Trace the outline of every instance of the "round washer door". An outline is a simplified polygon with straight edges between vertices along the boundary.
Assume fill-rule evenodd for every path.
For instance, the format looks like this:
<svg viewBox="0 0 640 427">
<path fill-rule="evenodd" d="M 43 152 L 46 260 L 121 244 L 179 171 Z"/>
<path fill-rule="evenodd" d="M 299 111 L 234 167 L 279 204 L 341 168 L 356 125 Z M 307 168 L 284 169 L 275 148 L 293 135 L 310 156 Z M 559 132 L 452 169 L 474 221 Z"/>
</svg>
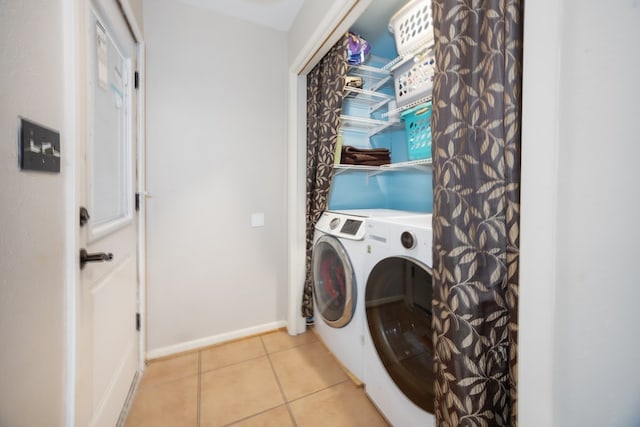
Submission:
<svg viewBox="0 0 640 427">
<path fill-rule="evenodd" d="M 431 317 L 432 313 L 432 274 L 429 268 L 415 260 L 401 257 L 390 257 L 382 260 L 373 268 L 367 281 L 365 296 L 366 317 L 373 344 L 382 363 L 390 376 L 402 392 L 418 406 L 433 414 L 434 402 L 433 350 Z"/>
<path fill-rule="evenodd" d="M 356 294 L 357 290 L 353 267 L 348 255 L 340 241 L 334 237 L 326 235 L 319 238 L 314 245 L 312 257 L 313 285 L 313 292 L 316 303 L 317 312 L 328 325 L 335 328 L 343 327 L 351 321 L 355 308 Z"/>
</svg>

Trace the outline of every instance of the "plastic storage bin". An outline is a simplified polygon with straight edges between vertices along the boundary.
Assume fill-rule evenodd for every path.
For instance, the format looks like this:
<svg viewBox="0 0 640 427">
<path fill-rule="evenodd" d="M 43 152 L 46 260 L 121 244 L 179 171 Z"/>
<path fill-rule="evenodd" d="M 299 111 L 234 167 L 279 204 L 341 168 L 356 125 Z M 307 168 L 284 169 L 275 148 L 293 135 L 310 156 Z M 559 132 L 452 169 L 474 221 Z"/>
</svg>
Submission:
<svg viewBox="0 0 640 427">
<path fill-rule="evenodd" d="M 434 67 L 435 63 L 434 50 L 432 49 L 422 54 L 418 55 L 397 66 L 393 71 L 396 102 L 399 108 L 421 98 L 431 95 L 433 87 Z"/>
<path fill-rule="evenodd" d="M 432 154 L 431 147 L 432 138 L 431 131 L 431 122 L 432 106 L 431 102 L 426 102 L 401 113 L 401 117 L 405 122 L 405 129 L 409 160 L 418 160 L 431 158 Z"/>
<path fill-rule="evenodd" d="M 415 50 L 428 43 L 433 43 L 434 39 L 432 17 L 432 7 L 431 0 L 412 0 L 394 14 L 389 22 L 389 31 L 394 34 L 395 44 L 399 55 L 403 56 Z"/>
</svg>

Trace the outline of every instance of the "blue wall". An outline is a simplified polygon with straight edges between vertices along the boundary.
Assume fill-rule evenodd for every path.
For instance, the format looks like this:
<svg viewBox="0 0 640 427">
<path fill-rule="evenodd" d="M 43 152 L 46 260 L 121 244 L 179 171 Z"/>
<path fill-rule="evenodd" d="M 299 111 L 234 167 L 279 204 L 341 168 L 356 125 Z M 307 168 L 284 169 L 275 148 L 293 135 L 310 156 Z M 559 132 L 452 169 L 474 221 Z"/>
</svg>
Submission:
<svg viewBox="0 0 640 427">
<path fill-rule="evenodd" d="M 335 171 L 329 201 L 329 210 L 350 209 L 381 208 L 406 210 L 431 213 L 433 196 L 431 167 L 421 166 L 409 169 L 379 172 L 340 169 Z M 346 131 L 342 135 L 342 144 L 363 148 L 386 148 L 390 150 L 392 163 L 408 161 L 405 133 L 402 121 L 402 125 L 369 138 L 363 133 Z M 385 51 L 381 51 L 377 45 L 372 42 L 372 51 L 379 55 L 385 55 L 381 62 L 380 57 L 373 57 L 368 63 L 377 66 L 384 65 L 397 55 L 393 38 L 390 34 L 384 42 Z M 343 105 L 342 114 L 363 117 L 368 117 L 368 111 L 352 104 L 348 97 Z M 392 81 L 380 91 L 394 95 Z M 387 110 L 384 106 L 381 111 L 374 114 L 374 118 Z"/>
</svg>

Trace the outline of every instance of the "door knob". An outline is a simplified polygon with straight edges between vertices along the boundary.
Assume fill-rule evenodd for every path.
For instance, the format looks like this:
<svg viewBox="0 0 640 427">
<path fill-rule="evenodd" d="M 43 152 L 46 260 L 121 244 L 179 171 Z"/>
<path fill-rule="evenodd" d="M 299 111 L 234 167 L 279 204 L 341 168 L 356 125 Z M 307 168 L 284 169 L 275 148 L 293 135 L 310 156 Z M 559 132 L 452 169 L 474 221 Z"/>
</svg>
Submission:
<svg viewBox="0 0 640 427">
<path fill-rule="evenodd" d="M 83 269 L 86 263 L 91 262 L 99 262 L 110 261 L 114 258 L 112 253 L 103 253 L 105 252 L 98 253 L 94 253 L 90 254 L 84 249 L 80 249 L 80 268 Z"/>
</svg>

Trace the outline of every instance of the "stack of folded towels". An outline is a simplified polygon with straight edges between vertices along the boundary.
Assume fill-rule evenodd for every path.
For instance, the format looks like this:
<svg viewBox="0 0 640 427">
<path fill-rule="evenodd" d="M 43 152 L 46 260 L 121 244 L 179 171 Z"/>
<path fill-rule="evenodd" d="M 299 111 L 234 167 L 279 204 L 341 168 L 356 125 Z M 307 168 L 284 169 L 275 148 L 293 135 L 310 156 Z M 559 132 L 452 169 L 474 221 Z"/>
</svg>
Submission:
<svg viewBox="0 0 640 427">
<path fill-rule="evenodd" d="M 369 149 L 357 148 L 350 146 L 343 146 L 341 153 L 341 163 L 344 164 L 358 165 L 377 166 L 388 164 L 390 164 L 390 153 L 388 149 L 384 148 L 377 148 Z"/>
</svg>

